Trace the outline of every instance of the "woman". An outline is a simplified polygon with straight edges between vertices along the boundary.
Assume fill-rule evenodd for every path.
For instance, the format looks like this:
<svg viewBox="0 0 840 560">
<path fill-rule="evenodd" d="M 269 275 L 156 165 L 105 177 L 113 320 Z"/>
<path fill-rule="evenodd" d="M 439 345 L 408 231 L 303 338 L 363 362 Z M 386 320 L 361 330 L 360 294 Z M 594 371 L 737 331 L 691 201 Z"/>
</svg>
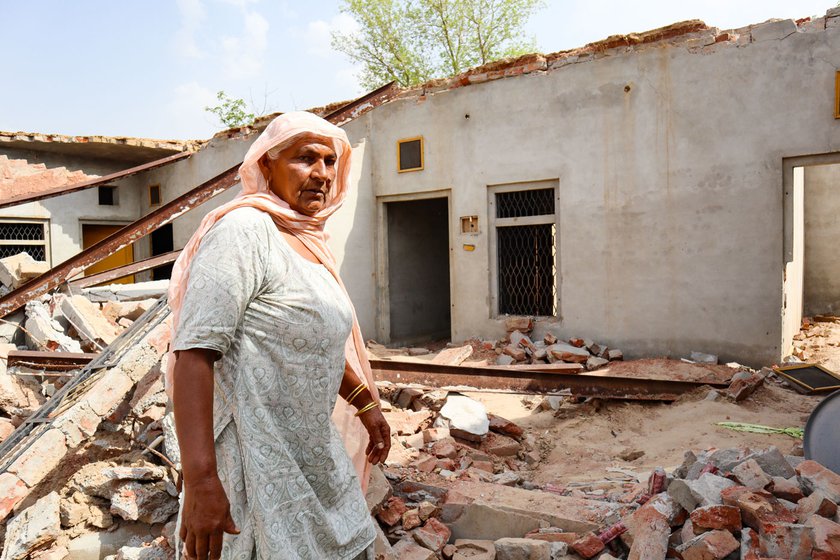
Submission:
<svg viewBox="0 0 840 560">
<path fill-rule="evenodd" d="M 174 317 L 173 352 L 174 410 L 183 468 L 184 492 L 179 534 L 188 558 L 349 560 L 371 556 L 375 531 L 362 494 L 371 463 L 385 461 L 390 445 L 390 430 L 381 413 L 359 327 L 323 232 L 325 220 L 340 207 L 347 194 L 351 147 L 343 130 L 309 113 L 297 112 L 277 117 L 253 144 L 240 167 L 241 195 L 207 215 L 174 266 L 169 298 Z"/>
</svg>

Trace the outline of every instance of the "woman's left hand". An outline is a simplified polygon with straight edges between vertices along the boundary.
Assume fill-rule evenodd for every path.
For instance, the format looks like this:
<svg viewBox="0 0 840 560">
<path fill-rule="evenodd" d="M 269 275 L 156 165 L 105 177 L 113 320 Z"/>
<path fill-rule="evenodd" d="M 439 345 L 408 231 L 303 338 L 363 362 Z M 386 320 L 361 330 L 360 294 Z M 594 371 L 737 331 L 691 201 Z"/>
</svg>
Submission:
<svg viewBox="0 0 840 560">
<path fill-rule="evenodd" d="M 369 442 L 365 452 L 368 460 L 372 464 L 378 464 L 384 462 L 388 455 L 391 446 L 390 427 L 384 417 L 379 407 L 377 407 L 363 413 L 359 417 L 367 431 L 369 436 Z"/>
</svg>

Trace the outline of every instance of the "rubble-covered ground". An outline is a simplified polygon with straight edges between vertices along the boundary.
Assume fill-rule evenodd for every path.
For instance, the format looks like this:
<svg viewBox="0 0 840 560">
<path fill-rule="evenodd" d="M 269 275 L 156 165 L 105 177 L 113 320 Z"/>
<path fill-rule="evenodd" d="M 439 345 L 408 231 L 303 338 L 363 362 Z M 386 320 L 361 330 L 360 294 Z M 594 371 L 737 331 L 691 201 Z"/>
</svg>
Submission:
<svg viewBox="0 0 840 560">
<path fill-rule="evenodd" d="M 672 403 L 580 398 L 570 394 L 522 395 L 463 389 L 456 391 L 378 383 L 385 412 L 394 433 L 390 457 L 371 479 L 367 501 L 381 531 L 376 546 L 380 557 L 412 560 L 633 559 L 840 558 L 839 476 L 802 457 L 801 441 L 791 436 L 731 431 L 715 424 L 724 421 L 801 428 L 820 397 L 804 396 L 790 389 L 768 369 L 755 370 L 736 364 L 717 365 L 715 356 L 696 353 L 684 360 L 656 358 L 624 361 L 622 352 L 601 342 L 578 339 L 530 338 L 530 320 L 514 318 L 504 340 L 431 345 L 427 348 L 391 348 L 369 343 L 371 357 L 469 365 L 576 367 L 587 374 L 729 383 L 727 389 L 702 387 Z M 173 557 L 179 458 L 161 377 L 169 333 L 164 323 L 148 332 L 32 433 L 31 444 L 0 476 L 0 560 L 160 559 Z M 87 289 L 75 294 L 57 293 L 34 300 L 0 325 L 0 443 L 79 371 L 44 370 L 24 361 L 7 369 L 5 359 L 12 350 L 99 353 L 152 306 L 167 284 L 161 282 Z M 840 371 L 840 322 L 823 317 L 806 321 L 797 341 L 796 356 Z M 0 281 L 8 290 L 39 273 L 39 265 L 23 257 L 0 260 Z"/>
</svg>

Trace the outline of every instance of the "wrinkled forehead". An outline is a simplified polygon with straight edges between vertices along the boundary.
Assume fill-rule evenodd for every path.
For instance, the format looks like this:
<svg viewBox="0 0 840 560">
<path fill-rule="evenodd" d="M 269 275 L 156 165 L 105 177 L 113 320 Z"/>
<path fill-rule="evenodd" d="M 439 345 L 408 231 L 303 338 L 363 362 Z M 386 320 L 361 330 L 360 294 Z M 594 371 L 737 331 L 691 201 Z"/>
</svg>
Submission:
<svg viewBox="0 0 840 560">
<path fill-rule="evenodd" d="M 312 132 L 304 132 L 294 136 L 267 150 L 270 157 L 274 157 L 281 152 L 290 151 L 294 151 L 310 145 L 318 145 L 328 147 L 336 156 L 338 151 L 337 144 L 334 138 Z"/>
</svg>

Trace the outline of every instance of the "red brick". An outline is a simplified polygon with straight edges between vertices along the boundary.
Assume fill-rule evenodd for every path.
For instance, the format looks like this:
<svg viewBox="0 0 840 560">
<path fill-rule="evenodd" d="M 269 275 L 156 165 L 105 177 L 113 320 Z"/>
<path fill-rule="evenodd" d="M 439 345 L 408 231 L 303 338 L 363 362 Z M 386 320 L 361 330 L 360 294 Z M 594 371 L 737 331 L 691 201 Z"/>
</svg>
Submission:
<svg viewBox="0 0 840 560">
<path fill-rule="evenodd" d="M 787 479 L 780 477 L 773 477 L 771 484 L 768 489 L 772 494 L 778 498 L 786 500 L 795 503 L 796 503 L 805 496 L 804 495 L 798 483 L 793 479 Z"/>
<path fill-rule="evenodd" d="M 438 459 L 436 463 L 436 468 L 444 470 L 455 471 L 457 467 L 456 463 L 451 459 Z"/>
<path fill-rule="evenodd" d="M 829 499 L 835 503 L 840 503 L 840 475 L 837 474 L 827 469 L 815 461 L 807 460 L 797 465 L 796 470 L 800 477 L 805 488 L 811 492 L 819 491 Z"/>
<path fill-rule="evenodd" d="M 813 515 L 818 515 L 827 518 L 833 518 L 837 511 L 837 505 L 833 502 L 824 496 L 821 492 L 817 491 L 799 501 L 795 510 L 799 523 L 806 523 L 809 518 Z"/>
<path fill-rule="evenodd" d="M 760 560 L 760 553 L 761 555 L 759 536 L 757 532 L 750 528 L 744 528 L 741 534 L 741 560 Z"/>
<path fill-rule="evenodd" d="M 524 432 L 522 428 L 513 422 L 502 417 L 491 414 L 488 414 L 490 422 L 490 430 L 517 439 L 523 437 Z"/>
<path fill-rule="evenodd" d="M 729 531 L 714 530 L 698 536 L 691 540 L 677 547 L 676 551 L 683 560 L 721 560 L 739 548 L 740 544 Z"/>
<path fill-rule="evenodd" d="M 652 499 L 630 516 L 626 523 L 629 531 L 625 535 L 630 535 L 625 540 L 632 540 L 628 560 L 646 560 L 656 558 L 664 559 L 667 553 L 669 539 L 671 532 L 670 524 L 667 516 L 661 512 L 656 507 L 650 506 Z"/>
<path fill-rule="evenodd" d="M 482 460 L 478 461 L 473 461 L 471 467 L 479 470 L 487 472 L 492 474 L 494 471 L 494 467 L 492 461 L 485 461 Z"/>
<path fill-rule="evenodd" d="M 760 548 L 763 556 L 783 558 L 790 560 L 811 560 L 814 543 L 814 532 L 812 528 L 801 524 L 768 522 L 763 524 L 763 530 L 759 531 Z"/>
<path fill-rule="evenodd" d="M 430 450 L 432 454 L 439 458 L 445 458 L 454 459 L 457 455 L 458 450 L 453 438 L 447 438 L 435 442 L 432 446 Z"/>
<path fill-rule="evenodd" d="M 796 516 L 784 506 L 771 494 L 765 491 L 754 491 L 742 486 L 734 486 L 723 490 L 720 495 L 724 504 L 738 507 L 741 512 L 743 523 L 761 533 L 763 527 L 769 523 L 796 523 Z"/>
<path fill-rule="evenodd" d="M 404 501 L 398 497 L 391 497 L 383 506 L 377 517 L 382 522 L 388 526 L 393 526 L 402 520 L 402 516 L 407 510 Z"/>
<path fill-rule="evenodd" d="M 592 532 L 591 532 L 584 535 L 571 544 L 571 548 L 579 555 L 586 559 L 591 558 L 598 554 L 605 549 L 603 542 Z"/>
<path fill-rule="evenodd" d="M 429 428 L 422 431 L 424 443 L 431 443 L 446 439 L 451 437 L 449 428 Z"/>
<path fill-rule="evenodd" d="M 13 474 L 7 472 L 0 474 L 0 524 L 28 494 L 29 490 L 25 483 Z"/>
<path fill-rule="evenodd" d="M 738 532 L 742 529 L 741 514 L 739 508 L 734 506 L 716 505 L 697 508 L 690 515 L 694 533 L 698 535 L 704 532 L 712 530 L 723 530 L 731 532 Z"/>
<path fill-rule="evenodd" d="M 451 530 L 445 525 L 435 518 L 430 518 L 423 527 L 415 529 L 412 533 L 413 537 L 418 544 L 435 551 L 440 551 L 449 540 L 451 536 Z"/>
<path fill-rule="evenodd" d="M 813 557 L 814 560 L 835 560 L 840 558 L 840 525 L 832 521 L 819 516 L 812 516 L 805 525 L 813 529 L 814 542 Z"/>
<path fill-rule="evenodd" d="M 436 466 L 437 462 L 437 458 L 432 456 L 423 454 L 420 459 L 412 463 L 412 466 L 421 472 L 429 473 L 433 472 Z"/>
<path fill-rule="evenodd" d="M 520 444 L 512 438 L 491 432 L 486 435 L 484 440 L 481 445 L 480 449 L 486 453 L 498 456 L 515 456 L 521 448 Z"/>
</svg>

